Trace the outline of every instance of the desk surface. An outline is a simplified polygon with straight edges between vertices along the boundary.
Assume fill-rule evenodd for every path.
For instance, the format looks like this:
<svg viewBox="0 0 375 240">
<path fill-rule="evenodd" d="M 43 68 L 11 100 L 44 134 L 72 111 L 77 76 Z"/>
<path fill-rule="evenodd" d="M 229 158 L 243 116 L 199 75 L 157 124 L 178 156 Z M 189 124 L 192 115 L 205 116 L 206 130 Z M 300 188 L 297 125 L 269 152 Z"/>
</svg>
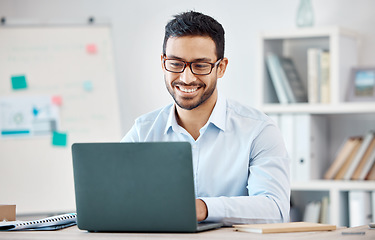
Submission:
<svg viewBox="0 0 375 240">
<path fill-rule="evenodd" d="M 343 239 L 347 240 L 368 239 L 375 239 L 375 229 L 371 229 L 367 226 L 363 226 L 354 228 L 344 228 L 333 231 L 311 232 L 290 233 L 268 234 L 237 232 L 232 229 L 234 228 L 224 228 L 198 233 L 187 234 L 159 233 L 90 233 L 86 231 L 79 230 L 76 226 L 56 231 L 26 231 L 0 232 L 0 239 L 14 240 L 25 239 L 39 239 L 37 240 L 52 239 L 63 240 L 67 239 L 71 240 L 92 239 L 172 239 L 176 240 L 183 239 L 229 239 L 233 240 L 250 239 L 261 239 L 284 240 L 297 239 L 326 240 Z M 365 235 L 342 235 L 342 232 L 365 232 Z"/>
</svg>

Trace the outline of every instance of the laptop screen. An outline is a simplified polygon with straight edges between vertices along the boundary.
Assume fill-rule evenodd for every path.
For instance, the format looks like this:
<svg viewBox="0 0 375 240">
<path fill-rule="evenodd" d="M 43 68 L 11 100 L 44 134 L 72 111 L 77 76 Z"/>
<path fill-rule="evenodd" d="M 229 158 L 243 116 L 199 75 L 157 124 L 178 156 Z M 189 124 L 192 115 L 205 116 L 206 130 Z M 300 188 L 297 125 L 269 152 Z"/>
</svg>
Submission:
<svg viewBox="0 0 375 240">
<path fill-rule="evenodd" d="M 77 224 L 80 229 L 92 231 L 119 231 L 142 232 L 195 232 L 197 224 L 196 219 L 191 144 L 186 142 L 148 142 L 146 143 L 79 143 L 73 144 L 72 148 L 77 215 Z"/>
</svg>

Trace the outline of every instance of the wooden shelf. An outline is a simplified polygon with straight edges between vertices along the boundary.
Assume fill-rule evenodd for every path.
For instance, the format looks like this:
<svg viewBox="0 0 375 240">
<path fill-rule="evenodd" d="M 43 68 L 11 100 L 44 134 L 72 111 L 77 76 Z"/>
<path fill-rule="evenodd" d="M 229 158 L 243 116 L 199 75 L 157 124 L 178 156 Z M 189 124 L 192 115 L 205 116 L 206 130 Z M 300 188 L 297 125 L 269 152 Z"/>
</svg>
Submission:
<svg viewBox="0 0 375 240">
<path fill-rule="evenodd" d="M 375 102 L 365 102 L 361 103 L 352 103 L 330 104 L 311 104 L 307 103 L 289 104 L 263 104 L 261 107 L 262 111 L 269 113 L 300 113 L 323 114 L 340 114 L 363 113 L 375 113 Z"/>
<path fill-rule="evenodd" d="M 375 181 L 360 181 L 346 180 L 348 181 L 340 180 L 311 180 L 313 181 L 305 182 L 293 182 L 291 183 L 291 187 L 292 191 L 330 191 L 335 190 L 342 191 L 357 190 L 374 191 L 375 189 Z"/>
<path fill-rule="evenodd" d="M 311 38 L 324 36 L 328 36 L 333 34 L 337 34 L 353 37 L 358 37 L 358 33 L 355 32 L 351 30 L 336 26 L 326 26 L 328 27 L 314 28 L 298 28 L 286 30 L 269 32 L 262 32 L 261 35 L 263 39 L 278 39 L 299 38 Z"/>
</svg>

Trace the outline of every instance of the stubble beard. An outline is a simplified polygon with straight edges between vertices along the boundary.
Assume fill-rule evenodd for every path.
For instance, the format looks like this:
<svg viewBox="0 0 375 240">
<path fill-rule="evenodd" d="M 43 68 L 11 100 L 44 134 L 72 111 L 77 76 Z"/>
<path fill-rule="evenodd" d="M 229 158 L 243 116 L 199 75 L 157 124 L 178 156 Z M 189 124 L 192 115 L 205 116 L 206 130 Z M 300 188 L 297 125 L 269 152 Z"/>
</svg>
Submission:
<svg viewBox="0 0 375 240">
<path fill-rule="evenodd" d="M 192 98 L 177 98 L 175 93 L 173 89 L 174 84 L 173 83 L 170 85 L 164 76 L 166 87 L 168 91 L 174 100 L 177 105 L 181 108 L 186 110 L 190 110 L 194 109 L 198 107 L 204 103 L 211 97 L 215 90 L 216 89 L 217 81 L 209 88 L 204 91 L 203 95 L 194 97 Z M 189 84 L 191 85 L 183 84 L 179 83 L 179 85 L 190 86 L 198 86 L 201 88 L 205 89 L 207 85 L 202 83 L 203 84 Z M 194 102 L 190 102 L 195 98 L 200 98 L 196 101 Z"/>
</svg>

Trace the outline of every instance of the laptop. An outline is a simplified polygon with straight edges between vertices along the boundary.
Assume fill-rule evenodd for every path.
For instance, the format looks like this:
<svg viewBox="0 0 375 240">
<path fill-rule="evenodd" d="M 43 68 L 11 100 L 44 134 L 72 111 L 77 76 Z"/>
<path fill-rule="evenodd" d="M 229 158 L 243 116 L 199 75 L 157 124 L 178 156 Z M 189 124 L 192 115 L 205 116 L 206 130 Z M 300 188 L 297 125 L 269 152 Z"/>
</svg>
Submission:
<svg viewBox="0 0 375 240">
<path fill-rule="evenodd" d="M 144 142 L 142 143 L 76 143 L 72 145 L 73 165 L 78 229 L 82 230 L 114 232 L 179 232 L 190 233 L 222 227 L 222 223 L 210 223 L 198 224 L 196 218 L 192 157 L 191 144 L 186 142 Z"/>
</svg>

